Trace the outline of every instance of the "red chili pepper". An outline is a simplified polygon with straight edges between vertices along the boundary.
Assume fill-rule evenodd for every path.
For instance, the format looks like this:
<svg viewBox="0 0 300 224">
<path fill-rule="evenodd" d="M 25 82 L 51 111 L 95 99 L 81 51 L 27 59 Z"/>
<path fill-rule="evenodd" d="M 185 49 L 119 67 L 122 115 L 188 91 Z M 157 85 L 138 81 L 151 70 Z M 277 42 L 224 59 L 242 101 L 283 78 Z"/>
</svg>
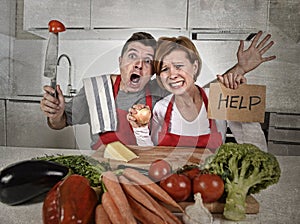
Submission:
<svg viewBox="0 0 300 224">
<path fill-rule="evenodd" d="M 94 211 L 98 201 L 96 193 L 90 186 L 89 181 L 85 177 L 78 175 L 71 175 L 51 189 L 48 194 L 44 201 L 43 210 L 43 218 L 44 224 L 62 224 L 77 223 L 88 224 L 93 222 L 94 218 Z"/>
</svg>

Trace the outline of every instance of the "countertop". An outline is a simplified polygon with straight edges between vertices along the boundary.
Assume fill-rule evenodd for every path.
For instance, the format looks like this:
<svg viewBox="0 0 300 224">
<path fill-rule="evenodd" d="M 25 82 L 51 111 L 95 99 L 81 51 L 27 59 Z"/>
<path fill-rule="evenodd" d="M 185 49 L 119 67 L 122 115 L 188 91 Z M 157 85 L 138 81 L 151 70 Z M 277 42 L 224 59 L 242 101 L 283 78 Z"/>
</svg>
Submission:
<svg viewBox="0 0 300 224">
<path fill-rule="evenodd" d="M 282 173 L 279 183 L 270 187 L 258 194 L 253 195 L 260 204 L 260 213 L 252 215 L 247 215 L 246 220 L 239 222 L 233 222 L 222 219 L 222 215 L 214 215 L 214 223 L 218 224 L 221 223 L 270 224 L 292 224 L 299 223 L 300 217 L 300 184 L 299 180 L 300 174 L 300 157 L 294 156 L 277 156 L 279 162 L 281 167 Z M 0 223 L 11 224 L 42 224 L 42 203 L 33 203 L 24 205 L 10 206 L 0 203 Z M 47 155 L 64 154 L 89 154 L 89 151 L 85 151 L 64 149 L 27 148 L 17 147 L 8 147 L 0 146 L 0 166 L 3 167 L 15 162 L 39 156 Z"/>
</svg>

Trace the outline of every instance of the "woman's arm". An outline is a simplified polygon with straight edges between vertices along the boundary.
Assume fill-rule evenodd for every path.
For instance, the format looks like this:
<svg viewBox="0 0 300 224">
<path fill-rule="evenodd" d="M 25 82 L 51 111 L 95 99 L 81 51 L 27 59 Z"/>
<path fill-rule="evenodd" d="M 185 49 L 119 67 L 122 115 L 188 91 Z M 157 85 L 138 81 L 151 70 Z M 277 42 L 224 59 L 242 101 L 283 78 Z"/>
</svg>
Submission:
<svg viewBox="0 0 300 224">
<path fill-rule="evenodd" d="M 137 117 L 138 111 L 144 108 L 145 108 L 149 109 L 149 107 L 145 105 L 141 104 L 136 104 L 131 107 L 127 115 L 127 119 L 129 123 L 132 127 L 136 140 L 137 145 L 142 146 L 152 146 L 154 145 L 151 139 L 149 128 L 149 124 L 151 117 L 151 115 L 147 120 L 143 121 L 143 124 L 139 123 Z"/>
<path fill-rule="evenodd" d="M 136 139 L 137 145 L 142 146 L 152 146 L 154 145 L 151 139 L 148 126 L 141 126 L 143 127 L 139 127 L 133 128 L 134 134 Z"/>
</svg>

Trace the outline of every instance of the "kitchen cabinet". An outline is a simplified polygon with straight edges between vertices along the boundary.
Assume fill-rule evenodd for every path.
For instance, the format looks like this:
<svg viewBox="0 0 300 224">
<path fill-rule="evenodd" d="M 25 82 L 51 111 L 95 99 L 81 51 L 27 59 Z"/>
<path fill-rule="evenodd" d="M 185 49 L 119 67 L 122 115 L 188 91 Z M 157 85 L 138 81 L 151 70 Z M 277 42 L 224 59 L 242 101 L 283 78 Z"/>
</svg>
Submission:
<svg viewBox="0 0 300 224">
<path fill-rule="evenodd" d="M 40 107 L 39 101 L 27 101 L 11 100 L 7 100 L 7 146 L 39 147 L 60 148 L 76 148 L 74 133 L 72 127 L 68 127 L 62 130 L 53 130 L 49 128 L 46 122 L 46 119 L 41 110 Z"/>
<path fill-rule="evenodd" d="M 273 113 L 270 113 L 269 127 L 268 134 L 268 147 L 270 152 L 279 155 L 300 155 L 300 114 Z"/>
<path fill-rule="evenodd" d="M 24 30 L 46 29 L 50 20 L 55 19 L 60 20 L 68 28 L 153 28 L 185 28 L 186 24 L 187 6 L 187 0 L 170 0 L 158 1 L 136 0 L 126 0 L 114 1 L 106 0 L 90 1 L 74 0 L 70 1 L 52 0 L 44 1 L 28 0 L 24 0 Z"/>
<path fill-rule="evenodd" d="M 0 100 L 0 145 L 5 146 L 6 144 L 6 124 L 5 120 L 6 121 L 5 117 L 6 117 L 5 100 Z"/>
<path fill-rule="evenodd" d="M 121 0 L 117 1 L 105 0 L 100 0 L 96 1 L 92 1 L 91 10 L 91 23 L 93 28 L 177 28 L 181 29 L 186 27 L 187 4 L 187 0 L 169 0 L 159 1 L 137 0 Z"/>
<path fill-rule="evenodd" d="M 46 42 L 39 40 L 15 40 L 14 43 L 13 55 L 14 57 L 14 65 L 12 71 L 12 81 L 14 94 L 20 96 L 29 96 L 38 95 L 42 96 L 43 92 L 42 86 L 50 84 L 50 79 L 43 76 L 44 64 L 46 48 Z"/>
<path fill-rule="evenodd" d="M 229 0 L 213 0 L 215 1 L 207 0 L 189 0 L 189 5 L 188 28 L 195 29 L 221 29 L 223 32 L 232 30 L 245 29 L 266 30 L 268 17 L 269 0 L 247 0 L 243 1 Z"/>
<path fill-rule="evenodd" d="M 12 4 L 11 5 L 11 0 L 4 0 L 0 1 L 0 25 L 1 23 L 0 30 L 0 34 L 6 35 L 10 35 L 11 34 L 10 25 L 8 21 L 10 21 L 10 15 Z"/>
<path fill-rule="evenodd" d="M 70 1 L 52 0 L 43 1 L 29 0 L 24 0 L 24 13 L 23 26 L 24 30 L 44 29 L 48 29 L 48 22 L 53 19 L 61 21 L 66 27 L 79 28 L 90 28 L 90 0 L 74 0 Z"/>
<path fill-rule="evenodd" d="M 4 0 L 0 1 L 0 56 L 0 97 L 6 97 L 10 92 L 9 84 L 10 80 L 9 73 L 12 59 L 10 56 L 11 43 L 13 38 L 11 37 L 13 28 L 12 29 L 13 25 L 11 21 L 11 12 L 13 9 L 13 1 L 9 0 Z"/>
<path fill-rule="evenodd" d="M 49 21 L 55 19 L 60 21 L 67 27 L 67 32 L 60 33 L 61 39 L 127 39 L 132 33 L 134 29 L 141 29 L 144 31 L 153 31 L 154 35 L 158 32 L 167 31 L 178 35 L 178 31 L 180 32 L 186 29 L 187 9 L 187 4 L 188 0 L 166 0 L 162 1 L 130 0 L 111 1 L 107 0 L 99 0 L 95 1 L 89 0 L 84 1 L 80 0 L 68 1 L 52 0 L 46 1 L 24 0 L 23 21 L 23 29 L 43 38 L 47 39 L 49 34 L 47 30 Z"/>
</svg>

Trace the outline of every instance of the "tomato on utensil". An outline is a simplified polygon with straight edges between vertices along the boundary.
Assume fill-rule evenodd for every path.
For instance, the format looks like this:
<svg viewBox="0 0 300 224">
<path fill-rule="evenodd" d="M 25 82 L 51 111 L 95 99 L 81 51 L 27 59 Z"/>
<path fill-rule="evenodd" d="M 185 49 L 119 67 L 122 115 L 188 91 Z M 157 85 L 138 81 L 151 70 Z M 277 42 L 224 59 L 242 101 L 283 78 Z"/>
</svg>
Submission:
<svg viewBox="0 0 300 224">
<path fill-rule="evenodd" d="M 66 30 L 64 24 L 57 20 L 51 20 L 48 24 L 48 28 L 49 32 L 56 33 L 62 32 Z"/>
<path fill-rule="evenodd" d="M 202 199 L 204 203 L 208 203 L 216 201 L 223 195 L 224 189 L 224 183 L 221 177 L 215 174 L 201 174 L 199 175 L 193 179 L 193 193 L 195 194 L 199 192 L 201 193 Z"/>
<path fill-rule="evenodd" d="M 192 190 L 192 186 L 191 181 L 186 175 L 174 173 L 166 178 L 161 180 L 160 182 L 160 186 L 177 202 L 184 201 L 190 196 Z"/>
</svg>

